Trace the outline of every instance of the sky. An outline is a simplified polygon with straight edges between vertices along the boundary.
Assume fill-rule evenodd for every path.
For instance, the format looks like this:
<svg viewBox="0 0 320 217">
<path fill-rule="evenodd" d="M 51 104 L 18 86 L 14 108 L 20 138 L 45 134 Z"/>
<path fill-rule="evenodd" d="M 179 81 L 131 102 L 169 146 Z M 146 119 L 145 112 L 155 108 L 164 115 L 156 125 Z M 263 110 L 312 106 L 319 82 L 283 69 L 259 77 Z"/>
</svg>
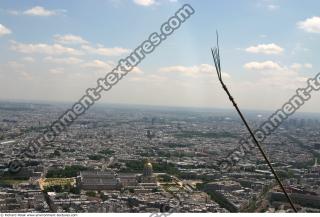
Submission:
<svg viewBox="0 0 320 217">
<path fill-rule="evenodd" d="M 307 79 L 313 77 L 319 72 L 320 64 L 319 58 L 320 42 L 320 1 L 316 0 L 301 1 L 297 0 L 192 0 L 188 1 L 178 0 L 66 0 L 47 1 L 41 0 L 31 1 L 0 0 L 0 100 L 75 102 L 82 96 L 87 88 L 96 86 L 96 80 L 112 70 L 118 60 L 125 57 L 153 33 L 184 4 L 189 3 L 196 12 L 186 22 L 160 45 L 131 72 L 109 91 L 103 93 L 101 103 L 111 103 L 195 107 L 232 108 L 218 81 L 213 65 L 210 48 L 215 45 L 215 31 L 219 30 L 221 63 L 224 78 L 240 107 L 257 110 L 275 110 L 279 108 L 294 95 L 296 89 L 305 87 Z M 312 97 L 300 111 L 318 112 L 320 108 L 320 92 L 313 92 Z"/>
</svg>

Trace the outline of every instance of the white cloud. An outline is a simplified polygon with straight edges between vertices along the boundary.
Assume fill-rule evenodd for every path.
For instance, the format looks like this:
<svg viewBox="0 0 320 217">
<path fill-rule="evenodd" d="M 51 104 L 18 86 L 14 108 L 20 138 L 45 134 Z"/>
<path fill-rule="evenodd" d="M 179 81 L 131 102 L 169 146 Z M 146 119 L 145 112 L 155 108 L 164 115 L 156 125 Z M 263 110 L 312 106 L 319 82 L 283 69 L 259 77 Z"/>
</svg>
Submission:
<svg viewBox="0 0 320 217">
<path fill-rule="evenodd" d="M 57 14 L 57 12 L 52 10 L 48 10 L 40 6 L 36 6 L 23 12 L 23 14 L 33 16 L 52 16 Z"/>
<path fill-rule="evenodd" d="M 159 5 L 163 3 L 163 2 L 176 3 L 179 1 L 177 0 L 164 0 L 160 1 L 156 0 L 133 0 L 134 3 L 141 6 L 147 7 L 155 5 Z M 117 0 L 112 0 L 115 1 Z"/>
<path fill-rule="evenodd" d="M 21 71 L 25 69 L 25 65 L 20 63 L 16 61 L 10 61 L 6 64 L 10 67 L 9 68 L 14 70 L 15 71 Z"/>
<path fill-rule="evenodd" d="M 309 18 L 303 21 L 298 22 L 297 25 L 300 29 L 302 29 L 307 32 L 314 33 L 320 33 L 320 17 L 318 17 L 314 16 L 316 17 Z"/>
<path fill-rule="evenodd" d="M 140 76 L 131 77 L 129 78 L 131 81 L 138 82 L 151 83 L 158 84 L 156 83 L 161 82 L 168 81 L 168 78 L 164 76 L 157 75 L 151 74 L 152 75 Z"/>
<path fill-rule="evenodd" d="M 297 63 L 293 63 L 291 66 L 292 69 L 296 71 L 300 70 L 302 68 L 302 64 Z"/>
<path fill-rule="evenodd" d="M 273 43 L 269 44 L 261 44 L 254 46 L 253 46 L 246 48 L 246 51 L 252 53 L 269 54 L 278 54 L 282 53 L 284 49 L 277 45 Z"/>
<path fill-rule="evenodd" d="M 295 70 L 296 71 L 297 71 L 303 68 L 307 69 L 311 69 L 313 67 L 312 64 L 308 63 L 302 64 L 298 63 L 294 63 L 291 65 L 291 69 Z"/>
<path fill-rule="evenodd" d="M 134 0 L 134 3 L 142 6 L 147 6 L 145 7 L 150 6 L 156 4 L 156 1 L 154 0 Z"/>
<path fill-rule="evenodd" d="M 68 64 L 72 65 L 74 64 L 78 64 L 82 62 L 83 62 L 83 60 L 75 57 L 58 58 L 52 57 L 53 56 L 49 56 L 44 58 L 44 61 L 52 63 L 61 64 Z"/>
<path fill-rule="evenodd" d="M 313 65 L 309 63 L 305 63 L 304 66 L 306 68 L 310 69 L 314 66 Z"/>
<path fill-rule="evenodd" d="M 269 88 L 273 87 L 277 88 L 286 89 L 294 89 L 300 87 L 305 82 L 307 78 L 303 76 L 299 75 L 298 70 L 305 66 L 305 65 L 297 63 L 292 64 L 290 67 L 282 65 L 272 61 L 265 61 L 263 62 L 250 62 L 245 64 L 244 67 L 245 69 L 250 70 L 261 72 L 260 77 L 257 81 L 251 82 L 253 86 Z"/>
<path fill-rule="evenodd" d="M 112 70 L 115 64 L 111 61 L 106 62 L 99 60 L 95 60 L 82 64 L 82 67 L 96 70 L 102 70 L 107 71 Z"/>
<path fill-rule="evenodd" d="M 279 9 L 280 7 L 281 6 L 277 4 L 276 5 L 274 1 L 270 0 L 257 0 L 256 2 L 258 3 L 256 4 L 257 6 L 258 7 L 269 10 L 270 11 L 275 11 Z"/>
<path fill-rule="evenodd" d="M 27 72 L 23 71 L 19 73 L 21 74 L 20 75 L 25 79 L 28 80 L 32 80 L 33 78 L 31 74 Z"/>
<path fill-rule="evenodd" d="M 1 69 L 5 68 L 7 70 L 4 70 L 10 72 L 10 74 L 16 76 L 15 78 L 21 78 L 27 80 L 32 80 L 32 75 L 26 71 L 26 65 L 16 61 L 10 61 L 5 64 L 6 65 L 1 66 Z"/>
<path fill-rule="evenodd" d="M 19 11 L 15 10 L 7 10 L 7 13 L 11 15 L 19 15 Z"/>
<path fill-rule="evenodd" d="M 228 79 L 232 77 L 228 74 L 229 73 L 224 72 L 220 73 L 222 74 L 222 77 Z"/>
<path fill-rule="evenodd" d="M 55 69 L 50 69 L 49 72 L 50 73 L 55 75 L 64 74 L 64 69 L 62 68 L 53 68 Z"/>
<path fill-rule="evenodd" d="M 254 88 L 260 89 L 271 88 L 286 89 L 290 90 L 295 89 L 304 85 L 304 83 L 308 78 L 299 74 L 299 69 L 305 67 L 305 64 L 295 63 L 290 66 L 283 65 L 270 61 L 266 61 L 264 62 L 251 62 L 244 65 L 244 68 L 250 70 L 255 70 L 259 72 L 259 76 L 257 80 L 253 81 L 244 82 Z"/>
<path fill-rule="evenodd" d="M 26 62 L 33 63 L 31 62 L 35 62 L 35 59 L 32 57 L 23 57 L 22 60 Z"/>
<path fill-rule="evenodd" d="M 173 73 L 180 73 L 183 75 L 189 76 L 192 77 L 197 77 L 205 75 L 215 75 L 216 72 L 214 67 L 212 65 L 206 64 L 199 64 L 201 65 L 190 66 L 190 67 L 178 65 L 176 66 L 163 67 L 159 69 L 160 72 Z M 227 73 L 223 72 L 222 75 L 226 78 L 230 78 L 230 75 Z"/>
<path fill-rule="evenodd" d="M 266 6 L 268 7 L 267 8 L 272 11 L 279 9 L 281 7 L 278 5 L 270 4 Z"/>
<path fill-rule="evenodd" d="M 130 52 L 130 49 L 123 48 L 119 47 L 108 48 L 101 46 L 101 45 L 96 48 L 93 47 L 88 45 L 84 45 L 83 44 L 82 49 L 90 53 L 105 56 L 119 56 Z"/>
<path fill-rule="evenodd" d="M 54 38 L 57 43 L 66 44 L 84 44 L 89 43 L 81 37 L 76 35 L 68 34 L 66 35 L 55 35 Z"/>
<path fill-rule="evenodd" d="M 139 67 L 134 67 L 131 71 L 130 73 L 139 74 L 140 74 L 140 75 L 144 73 Z"/>
<path fill-rule="evenodd" d="M 163 67 L 158 70 L 161 72 L 166 72 L 181 73 L 188 76 L 197 76 L 202 73 L 210 73 L 210 72 L 214 73 L 214 67 L 208 64 L 199 64 L 201 65 L 189 66 L 191 67 L 178 65 L 176 66 Z"/>
<path fill-rule="evenodd" d="M 56 55 L 60 55 L 64 54 L 71 55 L 80 55 L 84 54 L 80 51 L 73 48 L 67 47 L 65 47 L 59 44 L 53 44 L 53 45 L 41 43 L 35 44 L 28 44 L 20 43 L 13 41 L 12 42 L 11 49 L 18 52 L 22 53 L 35 54 L 39 54 Z"/>
<path fill-rule="evenodd" d="M 67 11 L 64 9 L 50 10 L 43 8 L 45 7 L 40 6 L 36 6 L 34 7 L 24 11 L 12 10 L 7 10 L 6 12 L 11 15 L 17 16 L 19 15 L 36 16 L 51 16 L 58 15 L 62 13 L 64 13 Z"/>
<path fill-rule="evenodd" d="M 284 89 L 295 89 L 304 85 L 307 80 L 307 77 L 306 77 L 299 75 L 297 71 L 291 70 L 286 67 L 285 67 L 280 70 L 276 72 L 268 74 L 267 74 L 256 82 L 256 85 L 263 87 L 270 88 L 274 87 Z"/>
<path fill-rule="evenodd" d="M 279 65 L 279 64 L 272 61 L 266 61 L 262 62 L 250 62 L 245 64 L 244 67 L 245 69 L 250 70 L 256 70 L 260 71 L 271 70 L 279 70 L 283 68 Z"/>
<path fill-rule="evenodd" d="M 0 37 L 4 35 L 10 34 L 11 32 L 11 30 L 4 26 L 5 25 L 0 24 Z"/>
</svg>

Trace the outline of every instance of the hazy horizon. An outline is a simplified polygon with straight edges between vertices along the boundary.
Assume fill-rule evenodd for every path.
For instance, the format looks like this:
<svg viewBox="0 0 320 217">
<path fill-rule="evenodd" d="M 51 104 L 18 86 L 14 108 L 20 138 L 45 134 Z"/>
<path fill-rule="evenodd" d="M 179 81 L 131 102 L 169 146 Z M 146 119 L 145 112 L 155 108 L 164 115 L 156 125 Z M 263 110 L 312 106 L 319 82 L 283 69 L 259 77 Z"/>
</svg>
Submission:
<svg viewBox="0 0 320 217">
<path fill-rule="evenodd" d="M 253 1 L 245 0 L 240 2 L 228 1 L 221 2 L 209 1 L 205 2 L 176 0 L 154 1 L 119 1 L 109 0 L 97 5 L 94 1 L 80 3 L 71 1 L 38 2 L 2 1 L 0 5 L 0 47 L 2 51 L 0 55 L 0 99 L 18 99 L 74 102 L 82 96 L 87 88 L 95 86 L 96 80 L 110 71 L 118 60 L 125 57 L 153 32 L 179 8 L 186 3 L 191 4 L 196 13 L 176 31 L 111 90 L 103 93 L 101 103 L 144 104 L 162 106 L 232 108 L 217 79 L 213 66 L 210 49 L 215 43 L 215 31 L 219 30 L 222 67 L 223 74 L 234 96 L 243 109 L 276 110 L 294 95 L 296 89 L 305 87 L 307 78 L 314 77 L 319 68 L 317 59 L 319 47 L 320 23 L 317 9 L 320 5 L 319 1 L 309 1 L 304 6 L 305 10 L 300 10 L 300 1 L 257 0 Z M 302 107 L 300 111 L 315 112 L 320 110 L 319 94 L 314 92 L 311 99 Z"/>
</svg>

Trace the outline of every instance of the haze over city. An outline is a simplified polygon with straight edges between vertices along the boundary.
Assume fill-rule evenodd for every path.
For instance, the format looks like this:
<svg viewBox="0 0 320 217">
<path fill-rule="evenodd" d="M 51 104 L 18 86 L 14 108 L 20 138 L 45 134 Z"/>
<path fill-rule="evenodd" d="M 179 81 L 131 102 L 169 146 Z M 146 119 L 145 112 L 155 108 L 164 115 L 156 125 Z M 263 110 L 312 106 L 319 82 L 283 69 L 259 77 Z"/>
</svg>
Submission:
<svg viewBox="0 0 320 217">
<path fill-rule="evenodd" d="M 197 13 L 149 56 L 112 90 L 104 94 L 101 102 L 172 106 L 230 108 L 218 83 L 210 54 L 210 48 L 215 42 L 215 31 L 219 29 L 221 41 L 221 55 L 224 75 L 239 102 L 243 108 L 251 109 L 274 110 L 280 107 L 300 87 L 304 87 L 306 79 L 315 75 L 319 66 L 317 59 L 319 47 L 320 20 L 318 10 L 320 2 L 311 0 L 301 8 L 300 1 L 255 0 L 208 2 L 190 1 Z M 163 20 L 168 19 L 174 11 L 187 1 L 122 0 L 106 0 L 96 4 L 91 1 L 23 1 L 1 1 L 0 6 L 0 58 L 0 96 L 2 100 L 14 99 L 74 102 L 86 88 L 94 85 L 96 79 L 110 71 L 119 59 L 128 54 L 151 33 L 157 30 Z M 300 111 L 316 112 L 319 110 L 319 93 L 313 93 L 312 98 Z"/>
</svg>

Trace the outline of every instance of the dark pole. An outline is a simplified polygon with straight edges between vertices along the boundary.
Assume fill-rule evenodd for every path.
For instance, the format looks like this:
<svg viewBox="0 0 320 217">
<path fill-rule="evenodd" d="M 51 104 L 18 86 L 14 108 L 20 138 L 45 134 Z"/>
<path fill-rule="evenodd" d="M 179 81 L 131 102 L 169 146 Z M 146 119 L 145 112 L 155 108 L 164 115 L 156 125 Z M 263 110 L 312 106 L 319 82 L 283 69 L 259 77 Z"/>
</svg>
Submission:
<svg viewBox="0 0 320 217">
<path fill-rule="evenodd" d="M 297 211 L 290 197 L 286 191 L 282 183 L 272 165 L 265 153 L 263 149 L 259 143 L 249 125 L 246 120 L 235 101 L 228 89 L 226 85 L 224 83 L 222 79 L 221 69 L 220 62 L 219 46 L 218 41 L 218 32 L 217 34 L 217 46 L 215 49 L 211 49 L 212 54 L 215 66 L 218 76 L 218 77 L 223 89 L 224 89 L 233 105 L 237 111 L 239 115 L 246 127 L 254 141 L 254 142 L 258 148 L 268 165 L 276 180 L 286 197 L 292 208 L 296 213 Z"/>
</svg>

